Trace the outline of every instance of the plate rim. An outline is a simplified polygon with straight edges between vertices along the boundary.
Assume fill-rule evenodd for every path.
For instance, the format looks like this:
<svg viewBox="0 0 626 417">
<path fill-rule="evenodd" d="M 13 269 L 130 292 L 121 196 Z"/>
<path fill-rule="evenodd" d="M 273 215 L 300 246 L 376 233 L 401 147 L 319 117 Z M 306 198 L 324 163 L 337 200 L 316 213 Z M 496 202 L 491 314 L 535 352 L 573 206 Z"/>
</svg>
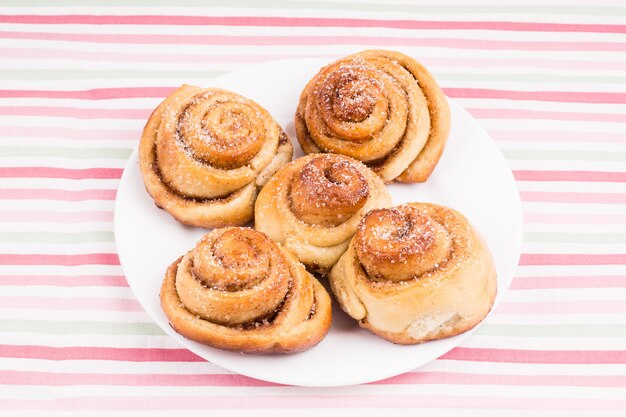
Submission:
<svg viewBox="0 0 626 417">
<path fill-rule="evenodd" d="M 285 385 L 324 388 L 347 386 L 370 383 L 387 379 L 394 376 L 420 368 L 440 357 L 456 347 L 467 337 L 479 328 L 487 317 L 491 315 L 503 298 L 503 294 L 508 291 L 518 268 L 522 252 L 523 234 L 524 226 L 521 199 L 518 188 L 514 186 L 515 196 L 515 205 L 518 213 L 517 230 L 518 238 L 515 244 L 517 256 L 516 263 L 511 272 L 512 276 L 505 289 L 498 286 L 498 293 L 495 301 L 488 314 L 473 328 L 468 331 L 446 339 L 455 341 L 451 347 L 443 352 L 427 355 L 427 360 L 418 365 L 409 365 L 399 372 L 395 369 L 386 373 L 381 372 L 374 378 L 365 379 L 361 378 L 344 378 L 338 383 L 317 383 L 313 381 L 307 381 L 294 383 L 293 380 L 287 381 L 280 378 L 270 378 L 243 370 L 239 367 L 233 367 L 213 358 L 208 359 L 204 353 L 198 353 L 193 345 L 189 346 L 189 342 L 194 343 L 179 334 L 169 326 L 165 328 L 155 318 L 137 293 L 135 288 L 127 281 L 134 296 L 150 319 L 168 336 L 174 339 L 181 347 L 190 351 L 205 360 L 225 369 L 245 376 L 263 381 Z M 114 234 L 116 250 L 125 279 L 127 268 L 124 267 L 126 255 L 120 252 L 118 240 L 122 233 L 118 232 L 118 213 L 121 209 L 117 192 L 128 177 L 131 167 L 138 162 L 138 141 L 124 166 L 124 170 L 117 186 L 113 212 Z M 319 66 L 329 64 L 331 60 L 316 58 L 295 58 L 269 61 L 244 67 L 206 80 L 213 81 L 235 77 L 238 73 L 256 70 L 265 67 L 271 67 L 285 62 L 313 64 Z M 457 111 L 461 111 L 470 120 L 487 136 L 501 160 L 507 166 L 507 174 L 512 184 L 516 184 L 513 173 L 505 157 L 491 136 L 473 116 L 453 99 L 446 96 L 449 105 Z"/>
</svg>

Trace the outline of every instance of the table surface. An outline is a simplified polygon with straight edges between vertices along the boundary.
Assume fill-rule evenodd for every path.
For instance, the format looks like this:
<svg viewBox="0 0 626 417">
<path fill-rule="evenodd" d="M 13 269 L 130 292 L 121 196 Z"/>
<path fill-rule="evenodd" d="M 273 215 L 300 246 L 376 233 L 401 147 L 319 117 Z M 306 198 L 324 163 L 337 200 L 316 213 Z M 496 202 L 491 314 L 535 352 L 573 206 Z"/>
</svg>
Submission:
<svg viewBox="0 0 626 417">
<path fill-rule="evenodd" d="M 625 415 L 626 403 L 626 4 L 619 1 L 556 1 L 522 0 L 498 4 L 487 0 L 411 2 L 399 0 L 258 2 L 238 0 L 212 6 L 189 0 L 177 2 L 133 0 L 101 2 L 71 0 L 0 2 L 0 415 L 49 415 L 80 410 L 80 414 L 175 415 L 195 410 L 230 416 L 246 415 L 320 415 L 479 415 Z M 525 229 L 523 252 L 517 274 L 501 305 L 476 333 L 441 358 L 417 370 L 374 384 L 328 389 L 277 386 L 231 373 L 196 357 L 163 334 L 136 302 L 119 265 L 113 235 L 113 207 L 119 178 L 150 111 L 171 90 L 182 83 L 205 84 L 208 78 L 256 63 L 293 57 L 316 57 L 331 60 L 365 48 L 397 49 L 416 57 L 432 70 L 447 95 L 465 107 L 491 134 L 513 169 L 523 202 Z"/>
</svg>

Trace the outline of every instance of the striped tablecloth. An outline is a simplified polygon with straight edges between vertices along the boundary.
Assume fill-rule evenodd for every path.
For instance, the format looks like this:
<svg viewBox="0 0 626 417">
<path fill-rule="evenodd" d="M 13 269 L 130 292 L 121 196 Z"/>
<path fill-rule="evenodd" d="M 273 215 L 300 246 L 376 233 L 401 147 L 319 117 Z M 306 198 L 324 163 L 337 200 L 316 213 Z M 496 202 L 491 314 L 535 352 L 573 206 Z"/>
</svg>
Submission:
<svg viewBox="0 0 626 417">
<path fill-rule="evenodd" d="M 77 410 L 78 414 L 173 415 L 197 409 L 230 416 L 247 414 L 316 416 L 323 412 L 338 415 L 382 415 L 433 414 L 450 416 L 573 415 L 575 410 L 592 415 L 626 415 L 626 2 L 519 0 L 499 3 L 483 0 L 470 2 L 432 0 L 422 6 L 406 0 L 276 1 L 230 0 L 209 7 L 192 0 L 168 1 L 110 0 L 96 6 L 94 1 L 0 1 L 0 413 L 8 415 L 48 415 Z M 523 200 L 525 235 L 521 264 L 503 303 L 480 329 L 457 348 L 425 367 L 375 384 L 331 389 L 314 389 L 276 386 L 230 373 L 189 353 L 163 334 L 138 305 L 122 274 L 114 243 L 112 213 L 119 177 L 150 111 L 172 88 L 182 83 L 206 83 L 207 78 L 259 62 L 292 57 L 321 57 L 331 59 L 370 47 L 397 49 L 417 57 L 433 71 L 446 93 L 473 114 L 490 133 L 510 163 Z"/>
</svg>

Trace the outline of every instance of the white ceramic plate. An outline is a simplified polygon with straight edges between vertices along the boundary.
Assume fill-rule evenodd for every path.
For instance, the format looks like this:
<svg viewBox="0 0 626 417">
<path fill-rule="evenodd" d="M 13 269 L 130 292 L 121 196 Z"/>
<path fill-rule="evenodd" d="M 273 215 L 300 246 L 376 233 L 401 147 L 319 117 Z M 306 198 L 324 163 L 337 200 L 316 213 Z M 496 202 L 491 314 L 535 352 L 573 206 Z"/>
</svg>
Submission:
<svg viewBox="0 0 626 417">
<path fill-rule="evenodd" d="M 159 305 L 159 288 L 168 265 L 191 248 L 205 231 L 181 225 L 164 211 L 157 208 L 145 190 L 138 166 L 136 149 L 129 160 L 120 182 L 115 209 L 115 235 L 120 261 L 129 284 L 142 306 L 162 329 L 194 353 L 226 369 L 255 378 L 278 383 L 307 386 L 337 386 L 364 383 L 379 380 L 412 370 L 433 360 L 458 345 L 467 334 L 413 346 L 398 346 L 378 338 L 361 328 L 334 304 L 333 323 L 328 335 L 319 345 L 305 352 L 288 355 L 246 355 L 218 350 L 187 340 L 172 330 Z M 450 206 L 464 213 L 486 238 L 495 260 L 498 276 L 497 304 L 510 284 L 520 255 L 522 230 L 521 207 L 513 176 L 503 157 L 490 137 L 472 117 L 450 99 L 452 127 L 447 146 L 437 167 L 426 184 L 393 184 L 389 186 L 395 204 L 416 201 L 432 202 Z M 297 156 L 301 155 L 295 136 L 293 118 L 299 95 L 308 80 L 327 62 L 315 58 L 272 62 L 228 74 L 207 82 L 205 86 L 226 88 L 255 100 L 269 111 L 293 139 Z"/>
</svg>

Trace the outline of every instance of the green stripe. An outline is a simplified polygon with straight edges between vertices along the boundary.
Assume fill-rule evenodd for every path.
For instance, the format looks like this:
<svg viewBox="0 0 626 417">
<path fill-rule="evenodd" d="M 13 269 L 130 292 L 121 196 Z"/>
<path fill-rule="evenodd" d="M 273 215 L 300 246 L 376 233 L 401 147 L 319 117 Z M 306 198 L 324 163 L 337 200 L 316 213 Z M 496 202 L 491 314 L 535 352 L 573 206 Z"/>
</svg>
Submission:
<svg viewBox="0 0 626 417">
<path fill-rule="evenodd" d="M 116 159 L 129 159 L 132 149 L 120 148 L 75 148 L 53 147 L 22 147 L 16 146 L 14 147 L 0 147 L 0 157 L 57 157 L 77 159 L 111 158 Z"/>
<path fill-rule="evenodd" d="M 4 232 L 0 234 L 0 243 L 51 243 L 66 244 L 83 243 L 106 242 L 114 242 L 114 234 L 110 231 L 93 231 L 91 232 L 79 232 L 73 233 L 51 232 Z"/>
<path fill-rule="evenodd" d="M 485 336 L 501 336 L 524 337 L 622 337 L 626 337 L 626 324 L 582 324 L 560 325 L 512 325 L 490 324 L 484 324 L 477 330 L 477 334 Z"/>
<path fill-rule="evenodd" d="M 94 334 L 117 335 L 164 335 L 162 331 L 155 323 L 146 323 L 140 322 L 126 323 L 91 321 L 55 321 L 33 320 L 0 320 L 0 332 L 27 333 L 60 334 Z"/>
<path fill-rule="evenodd" d="M 527 242 L 536 242 L 573 243 L 626 243 L 626 233 L 584 233 L 540 232 L 528 232 L 524 234 L 524 240 Z"/>
<path fill-rule="evenodd" d="M 570 160 L 593 161 L 626 161 L 626 152 L 614 151 L 598 151 L 576 150 L 542 150 L 510 149 L 501 150 L 507 159 L 529 160 Z"/>
<path fill-rule="evenodd" d="M 260 2 L 256 0 L 238 0 L 228 2 L 229 8 L 298 9 L 343 10 L 353 11 L 357 6 L 359 11 L 386 11 L 424 13 L 463 14 L 484 14 L 495 13 L 528 14 L 588 15 L 603 16 L 617 16 L 626 14 L 626 8 L 606 6 L 546 5 L 510 5 L 493 6 L 431 5 L 397 4 L 384 2 L 376 3 L 355 3 L 327 1 L 319 2 L 309 0 L 288 2 L 284 1 L 271 0 Z M 172 6 L 173 2 L 166 0 L 113 0 L 107 1 L 85 0 L 72 0 L 54 1 L 40 0 L 15 2 L 11 0 L 1 0 L 0 5 L 4 6 L 25 7 L 84 6 L 113 7 L 155 7 Z M 181 7 L 200 7 L 204 8 L 217 7 L 224 7 L 223 0 L 202 1 L 198 0 L 177 0 L 174 5 Z"/>
<path fill-rule="evenodd" d="M 95 79 L 154 78 L 174 78 L 179 79 L 202 78 L 214 78 L 225 73 L 225 71 L 204 71 L 164 70 L 81 70 L 69 69 L 22 70 L 0 70 L 0 79 L 9 80 L 44 80 Z"/>
</svg>

